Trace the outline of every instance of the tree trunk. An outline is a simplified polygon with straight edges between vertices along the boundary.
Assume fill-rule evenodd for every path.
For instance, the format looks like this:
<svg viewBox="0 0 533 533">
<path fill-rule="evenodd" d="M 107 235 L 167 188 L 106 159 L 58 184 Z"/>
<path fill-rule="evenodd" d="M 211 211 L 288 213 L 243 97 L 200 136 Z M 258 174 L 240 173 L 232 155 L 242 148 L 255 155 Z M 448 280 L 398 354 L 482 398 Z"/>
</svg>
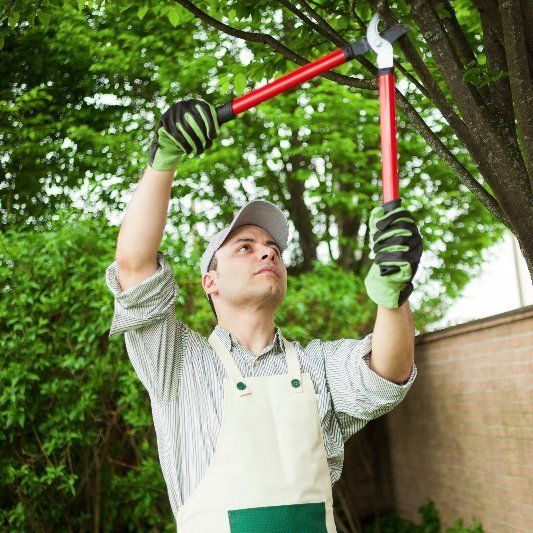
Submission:
<svg viewBox="0 0 533 533">
<path fill-rule="evenodd" d="M 358 215 L 349 213 L 344 206 L 341 211 L 335 214 L 335 218 L 338 229 L 339 255 L 338 262 L 345 272 L 354 271 L 356 263 L 355 250 L 358 243 L 357 238 L 360 225 L 360 220 Z M 335 188 L 342 195 L 353 190 L 353 183 L 347 183 L 337 179 L 334 183 Z M 341 169 L 341 174 L 343 173 L 344 169 Z"/>
<path fill-rule="evenodd" d="M 312 269 L 312 263 L 317 257 L 317 244 L 312 221 L 311 215 L 304 199 L 305 189 L 305 181 L 298 179 L 297 175 L 298 169 L 303 168 L 306 162 L 305 158 L 299 155 L 295 155 L 290 157 L 285 166 L 286 170 L 286 186 L 290 196 L 290 201 L 287 206 L 292 220 L 298 233 L 300 241 L 300 246 L 303 256 L 300 267 L 301 271 L 306 271 Z M 298 144 L 297 139 L 292 139 L 293 143 Z"/>
<path fill-rule="evenodd" d="M 100 529 L 100 511 L 101 505 L 100 501 L 101 489 L 101 463 L 98 449 L 96 443 L 93 447 L 94 466 L 95 470 L 94 485 L 93 516 L 93 529 L 94 533 L 99 533 Z"/>
</svg>

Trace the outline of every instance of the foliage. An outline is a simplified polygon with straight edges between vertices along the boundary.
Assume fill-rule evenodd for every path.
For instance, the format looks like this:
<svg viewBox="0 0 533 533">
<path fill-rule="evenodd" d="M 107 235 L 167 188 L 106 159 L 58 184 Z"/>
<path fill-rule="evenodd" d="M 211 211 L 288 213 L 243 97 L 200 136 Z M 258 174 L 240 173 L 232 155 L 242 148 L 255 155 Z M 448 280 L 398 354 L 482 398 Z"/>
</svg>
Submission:
<svg viewBox="0 0 533 533">
<path fill-rule="evenodd" d="M 149 402 L 124 352 L 122 339 L 109 343 L 108 334 L 112 301 L 103 276 L 106 266 L 113 260 L 109 244 L 117 232 L 102 217 L 76 222 L 79 212 L 71 216 L 62 215 L 56 222 L 54 231 L 36 233 L 8 231 L 0 236 L 0 284 L 2 291 L 0 302 L 0 348 L 4 361 L 0 369 L 0 477 L 0 530 L 18 531 L 87 530 L 101 517 L 102 531 L 162 529 L 173 524 L 155 445 Z"/>
<path fill-rule="evenodd" d="M 95 216 L 115 217 L 123 208 L 145 165 L 149 132 L 157 115 L 175 99 L 196 95 L 218 104 L 255 84 L 293 67 L 260 43 L 245 44 L 209 30 L 188 12 L 161 0 L 143 14 L 127 3 L 74 7 L 67 3 L 60 11 L 49 4 L 50 24 L 19 22 L 7 35 L 3 53 L 11 60 L 0 63 L 0 121 L 5 135 L 0 140 L 6 155 L 0 162 L 4 175 L 0 196 L 1 226 L 36 230 L 48 228 L 51 215 L 66 208 L 73 202 Z M 337 265 L 362 279 L 369 267 L 367 221 L 369 211 L 379 199 L 380 161 L 378 146 L 377 100 L 374 94 L 319 79 L 275 100 L 267 102 L 223 128 L 223 135 L 202 158 L 185 158 L 177 172 L 169 221 L 174 234 L 189 236 L 186 247 L 229 221 L 236 207 L 255 196 L 266 197 L 280 205 L 291 219 L 293 234 L 288 262 L 299 273 L 311 271 L 314 260 Z M 426 250 L 418 276 L 418 328 L 439 318 L 481 264 L 481 251 L 500 238 L 503 230 L 471 195 L 407 121 L 400 115 L 401 186 L 406 206 L 413 211 L 421 229 Z M 294 34 L 285 29 L 278 9 L 265 8 L 261 24 L 274 24 L 291 45 L 313 49 L 313 56 L 326 52 L 332 45 L 298 25 Z M 449 126 L 437 125 L 440 134 L 468 168 L 475 170 Z M 430 124 L 435 112 L 415 91 L 409 97 Z M 244 2 L 227 13 L 236 21 L 245 19 L 253 10 Z M 339 69 L 354 76 L 362 75 L 361 67 L 354 63 Z M 346 37 L 358 37 L 347 25 Z"/>
<path fill-rule="evenodd" d="M 416 524 L 410 520 L 399 517 L 393 513 L 387 513 L 370 523 L 363 526 L 363 533 L 441 533 L 442 530 L 438 511 L 435 506 L 434 502 L 430 500 L 427 504 L 419 508 L 419 512 L 422 517 L 422 524 Z M 470 528 L 463 525 L 463 519 L 459 518 L 453 521 L 456 527 L 447 527 L 444 533 L 483 533 L 483 528 L 473 517 L 473 526 Z"/>
<path fill-rule="evenodd" d="M 309 56 L 310 49 L 320 55 L 331 49 L 332 45 L 341 46 L 361 36 L 373 10 L 377 7 L 388 25 L 401 21 L 410 25 L 412 32 L 396 43 L 395 51 L 407 95 L 397 93 L 397 103 L 411 124 L 453 171 L 456 177 L 495 218 L 506 225 L 516 235 L 533 277 L 533 230 L 528 221 L 533 217 L 533 142 L 533 123 L 530 112 L 530 102 L 533 97 L 533 82 L 530 60 L 533 55 L 532 42 L 527 37 L 529 14 L 525 4 L 481 4 L 467 0 L 434 3 L 429 0 L 413 2 L 314 2 L 312 6 L 305 2 L 263 2 L 254 10 L 255 1 L 237 0 L 221 3 L 214 0 L 194 4 L 188 0 L 175 0 L 200 20 L 205 28 L 215 28 L 218 33 L 244 39 L 256 61 L 266 57 L 261 67 L 288 66 L 287 59 L 299 63 Z M 376 73 L 375 67 L 366 58 L 337 69 L 344 77 L 336 74 L 336 83 L 367 90 L 374 86 L 371 79 Z M 460 141 L 461 149 L 456 149 L 445 124 L 453 130 L 453 138 Z M 434 112 L 428 117 L 423 111 L 428 105 Z"/>
</svg>

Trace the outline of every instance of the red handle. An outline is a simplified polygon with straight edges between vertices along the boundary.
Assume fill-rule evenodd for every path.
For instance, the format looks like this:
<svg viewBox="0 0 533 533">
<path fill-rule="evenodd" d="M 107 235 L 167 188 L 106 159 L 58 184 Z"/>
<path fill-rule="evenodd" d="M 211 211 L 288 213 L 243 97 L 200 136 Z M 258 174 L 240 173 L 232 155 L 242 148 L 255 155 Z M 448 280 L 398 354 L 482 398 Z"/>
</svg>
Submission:
<svg viewBox="0 0 533 533">
<path fill-rule="evenodd" d="M 259 88 L 241 96 L 235 99 L 232 104 L 233 112 L 236 115 L 253 107 L 266 100 L 271 98 L 324 72 L 332 69 L 346 62 L 346 58 L 342 49 L 339 49 L 323 57 L 281 77 Z"/>
<path fill-rule="evenodd" d="M 399 199 L 398 158 L 397 149 L 396 126 L 395 95 L 394 73 L 385 73 L 379 75 L 378 81 L 380 114 L 381 145 L 382 163 L 382 177 L 383 203 L 385 204 L 390 201 Z"/>
<path fill-rule="evenodd" d="M 344 63 L 350 59 L 348 52 L 342 49 L 338 49 L 325 56 L 303 66 L 257 89 L 251 91 L 217 108 L 218 123 L 222 124 L 231 120 L 237 115 L 257 105 L 262 102 L 271 98 L 311 79 Z"/>
</svg>

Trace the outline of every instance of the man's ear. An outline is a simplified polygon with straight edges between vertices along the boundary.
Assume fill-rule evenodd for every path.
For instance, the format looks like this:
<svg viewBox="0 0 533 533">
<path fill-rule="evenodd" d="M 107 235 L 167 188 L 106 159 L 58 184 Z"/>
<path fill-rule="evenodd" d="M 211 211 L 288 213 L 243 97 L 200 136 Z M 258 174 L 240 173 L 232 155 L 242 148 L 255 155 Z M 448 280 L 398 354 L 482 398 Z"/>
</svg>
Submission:
<svg viewBox="0 0 533 533">
<path fill-rule="evenodd" d="M 212 270 L 202 276 L 202 285 L 206 294 L 212 294 L 217 293 L 217 276 L 216 271 Z"/>
</svg>

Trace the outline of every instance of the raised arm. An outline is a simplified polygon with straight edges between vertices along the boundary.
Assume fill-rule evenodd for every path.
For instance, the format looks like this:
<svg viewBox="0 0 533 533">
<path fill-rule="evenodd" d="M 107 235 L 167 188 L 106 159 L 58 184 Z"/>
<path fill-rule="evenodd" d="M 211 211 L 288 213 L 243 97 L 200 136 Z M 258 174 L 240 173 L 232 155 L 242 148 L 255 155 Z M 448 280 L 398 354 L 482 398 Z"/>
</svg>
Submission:
<svg viewBox="0 0 533 533">
<path fill-rule="evenodd" d="M 154 274 L 158 267 L 156 255 L 160 245 L 165 227 L 171 188 L 175 170 L 165 171 L 156 170 L 148 166 L 129 203 L 118 235 L 115 259 L 119 267 L 120 286 L 123 291 L 140 283 Z"/>
<path fill-rule="evenodd" d="M 395 382 L 402 382 L 408 379 L 414 362 L 414 327 L 412 314 L 407 300 L 413 290 L 412 280 L 417 270 L 422 253 L 422 238 L 411 213 L 400 206 L 386 213 L 382 205 L 372 210 L 369 223 L 375 257 L 374 263 L 365 279 L 365 284 L 369 297 L 379 306 L 373 335 L 372 348 L 369 366 L 373 371 L 385 378 Z"/>
<path fill-rule="evenodd" d="M 199 154 L 210 147 L 219 130 L 215 109 L 209 104 L 201 100 L 192 99 L 175 103 L 163 114 L 155 129 L 147 168 L 129 203 L 119 232 L 115 257 L 120 273 L 120 286 L 123 291 L 140 283 L 154 274 L 158 267 L 156 258 L 165 227 L 171 188 L 176 168 L 182 155 L 193 153 Z"/>
</svg>

